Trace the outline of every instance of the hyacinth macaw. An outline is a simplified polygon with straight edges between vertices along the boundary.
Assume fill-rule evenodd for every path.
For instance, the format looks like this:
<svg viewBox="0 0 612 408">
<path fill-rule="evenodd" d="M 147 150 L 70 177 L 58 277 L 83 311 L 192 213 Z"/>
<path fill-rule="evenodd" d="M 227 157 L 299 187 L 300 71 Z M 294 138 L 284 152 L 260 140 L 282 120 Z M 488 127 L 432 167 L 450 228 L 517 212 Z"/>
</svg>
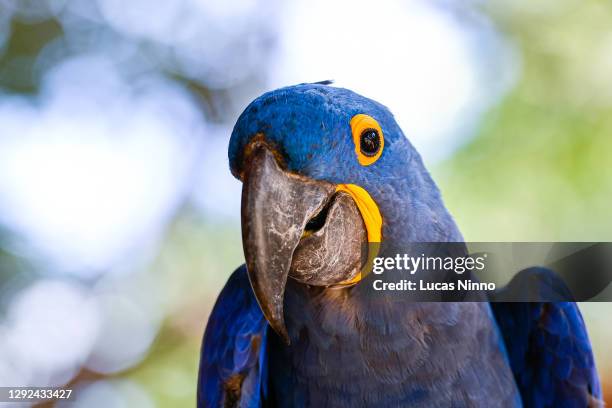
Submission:
<svg viewBox="0 0 612 408">
<path fill-rule="evenodd" d="M 351 91 L 322 82 L 287 87 L 264 94 L 252 102 L 240 116 L 230 137 L 229 156 L 231 172 L 242 181 L 242 235 L 246 263 L 233 273 L 218 298 L 207 325 L 202 346 L 197 396 L 199 407 L 252 407 L 267 406 L 300 407 L 412 406 L 425 407 L 582 407 L 600 404 L 601 391 L 585 326 L 576 303 L 491 303 L 483 302 L 413 303 L 374 301 L 366 295 L 360 271 L 364 256 L 359 249 L 364 242 L 454 242 L 463 240 L 423 162 L 386 107 Z"/>
</svg>

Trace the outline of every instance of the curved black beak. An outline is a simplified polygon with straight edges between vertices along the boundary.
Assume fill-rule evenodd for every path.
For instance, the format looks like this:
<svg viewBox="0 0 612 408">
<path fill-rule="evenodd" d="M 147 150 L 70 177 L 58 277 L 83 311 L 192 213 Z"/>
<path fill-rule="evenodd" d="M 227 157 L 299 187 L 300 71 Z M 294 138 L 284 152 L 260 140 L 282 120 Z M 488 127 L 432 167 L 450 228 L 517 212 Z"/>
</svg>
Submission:
<svg viewBox="0 0 612 408">
<path fill-rule="evenodd" d="M 272 328 L 289 344 L 289 338 L 285 324 L 283 307 L 284 293 L 293 255 L 308 222 L 321 211 L 336 192 L 335 185 L 327 182 L 314 180 L 285 171 L 280 167 L 270 146 L 264 140 L 254 140 L 247 148 L 243 177 L 242 204 L 241 213 L 243 246 L 249 278 L 259 305 Z"/>
</svg>

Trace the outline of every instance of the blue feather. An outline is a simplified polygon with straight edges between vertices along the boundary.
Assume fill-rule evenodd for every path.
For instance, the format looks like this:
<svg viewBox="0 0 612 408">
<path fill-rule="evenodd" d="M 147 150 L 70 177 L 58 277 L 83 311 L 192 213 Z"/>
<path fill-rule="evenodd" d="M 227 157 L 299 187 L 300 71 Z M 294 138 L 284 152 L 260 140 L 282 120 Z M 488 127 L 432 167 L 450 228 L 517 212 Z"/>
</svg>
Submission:
<svg viewBox="0 0 612 408">
<path fill-rule="evenodd" d="M 536 302 L 532 303 L 492 303 L 492 308 L 504 339 L 511 366 L 525 407 L 587 407 L 595 401 L 601 401 L 601 389 L 585 325 L 576 302 L 565 302 L 549 303 Z M 538 274 L 546 273 L 551 275 L 550 280 L 557 279 L 552 272 L 542 268 L 534 268 L 521 273 L 533 271 Z"/>
<path fill-rule="evenodd" d="M 233 406 L 248 408 L 260 407 L 267 394 L 267 323 L 260 310 L 250 286 L 244 265 L 234 272 L 219 296 L 208 322 L 203 342 L 198 383 L 198 407 L 210 407 Z"/>
</svg>

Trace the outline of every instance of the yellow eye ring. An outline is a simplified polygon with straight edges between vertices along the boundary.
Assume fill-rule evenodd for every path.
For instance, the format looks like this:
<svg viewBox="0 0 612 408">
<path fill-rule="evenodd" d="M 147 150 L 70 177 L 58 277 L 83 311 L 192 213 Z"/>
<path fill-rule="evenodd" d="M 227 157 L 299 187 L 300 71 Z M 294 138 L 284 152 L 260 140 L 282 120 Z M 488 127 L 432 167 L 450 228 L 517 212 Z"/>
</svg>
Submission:
<svg viewBox="0 0 612 408">
<path fill-rule="evenodd" d="M 360 164 L 364 166 L 369 166 L 377 161 L 381 155 L 384 148 L 384 138 L 382 130 L 377 121 L 369 115 L 361 114 L 357 114 L 351 119 L 350 124 L 357 157 Z"/>
</svg>

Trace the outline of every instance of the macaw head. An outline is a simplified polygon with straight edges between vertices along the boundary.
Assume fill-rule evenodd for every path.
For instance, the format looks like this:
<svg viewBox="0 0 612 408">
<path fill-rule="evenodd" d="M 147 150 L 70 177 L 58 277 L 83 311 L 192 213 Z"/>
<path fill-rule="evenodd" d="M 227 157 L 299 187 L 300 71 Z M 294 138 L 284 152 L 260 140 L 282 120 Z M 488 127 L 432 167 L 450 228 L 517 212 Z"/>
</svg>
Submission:
<svg viewBox="0 0 612 408">
<path fill-rule="evenodd" d="M 233 130 L 229 146 L 230 167 L 233 174 L 243 182 L 242 203 L 242 227 L 243 245 L 249 277 L 256 297 L 265 316 L 273 329 L 287 340 L 283 311 L 284 291 L 288 276 L 307 285 L 331 287 L 348 287 L 360 281 L 362 265 L 367 264 L 369 243 L 462 241 L 462 237 L 443 204 L 438 190 L 424 166 L 420 156 L 405 136 L 388 109 L 381 104 L 346 89 L 332 87 L 325 82 L 292 86 L 266 93 L 252 102 L 240 116 Z"/>
</svg>

